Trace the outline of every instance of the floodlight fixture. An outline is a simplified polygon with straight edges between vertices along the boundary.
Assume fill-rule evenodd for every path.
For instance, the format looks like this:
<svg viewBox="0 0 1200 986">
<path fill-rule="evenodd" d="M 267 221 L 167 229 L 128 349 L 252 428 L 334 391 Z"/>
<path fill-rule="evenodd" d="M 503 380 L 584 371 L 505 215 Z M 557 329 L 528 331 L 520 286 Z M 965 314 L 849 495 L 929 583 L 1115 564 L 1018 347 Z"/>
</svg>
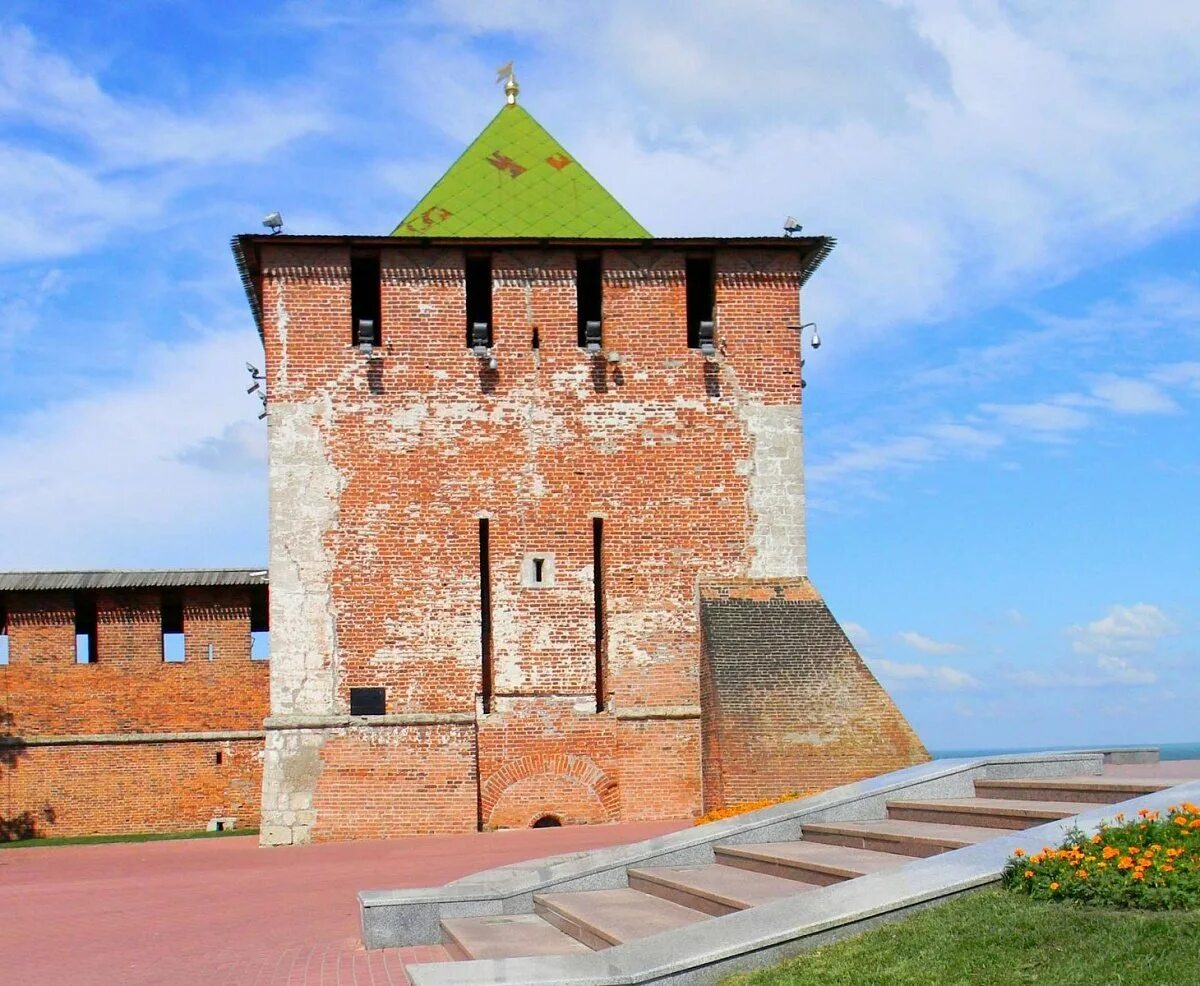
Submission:
<svg viewBox="0 0 1200 986">
<path fill-rule="evenodd" d="M 587 320 L 584 324 L 584 335 L 587 352 L 594 355 L 601 351 L 602 343 L 602 333 L 601 322 L 598 320 Z"/>
<path fill-rule="evenodd" d="M 803 228 L 801 224 L 792 216 L 786 216 L 783 228 L 786 236 L 790 237 L 795 234 L 799 233 Z"/>
<path fill-rule="evenodd" d="M 281 232 L 283 225 L 283 220 L 280 212 L 274 211 L 267 214 L 262 221 L 262 225 L 270 230 L 273 236 Z"/>
</svg>

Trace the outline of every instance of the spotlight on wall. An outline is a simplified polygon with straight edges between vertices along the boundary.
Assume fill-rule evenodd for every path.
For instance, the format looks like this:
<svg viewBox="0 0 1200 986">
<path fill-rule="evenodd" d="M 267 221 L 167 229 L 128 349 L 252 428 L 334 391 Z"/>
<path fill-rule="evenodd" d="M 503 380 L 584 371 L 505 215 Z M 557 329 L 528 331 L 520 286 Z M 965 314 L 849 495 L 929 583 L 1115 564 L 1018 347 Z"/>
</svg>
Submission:
<svg viewBox="0 0 1200 986">
<path fill-rule="evenodd" d="M 815 322 L 811 322 L 798 325 L 790 325 L 788 327 L 799 332 L 802 345 L 803 341 L 803 333 L 805 329 L 812 328 L 813 330 L 810 341 L 810 344 L 813 349 L 819 349 L 822 343 Z"/>
<path fill-rule="evenodd" d="M 256 366 L 247 362 L 245 366 L 252 379 L 252 384 L 247 390 L 247 394 L 251 394 L 257 391 L 263 410 L 257 417 L 261 420 L 267 416 L 267 399 L 266 392 L 261 387 L 262 382 L 265 381 L 265 377 Z"/>
<path fill-rule="evenodd" d="M 601 351 L 602 341 L 602 337 L 601 322 L 597 320 L 589 320 L 585 322 L 584 329 L 585 342 L 588 353 L 593 354 L 597 354 Z"/>
<path fill-rule="evenodd" d="M 711 359 L 716 356 L 715 335 L 715 325 L 713 321 L 709 320 L 704 320 L 699 322 L 698 329 L 698 338 L 699 348 L 702 354 L 707 358 Z"/>
<path fill-rule="evenodd" d="M 610 351 L 607 355 L 607 361 L 611 364 L 618 364 L 622 361 L 622 357 L 620 353 L 615 351 Z"/>
<path fill-rule="evenodd" d="M 283 219 L 279 211 L 274 211 L 267 214 L 262 221 L 262 225 L 270 230 L 273 236 L 281 232 L 283 225 Z"/>
<path fill-rule="evenodd" d="M 790 237 L 800 232 L 803 228 L 801 224 L 791 215 L 786 217 L 783 227 L 786 236 Z"/>
<path fill-rule="evenodd" d="M 360 351 L 364 353 L 371 353 L 374 347 L 378 345 L 377 330 L 377 324 L 375 319 L 361 318 L 357 322 L 357 335 Z"/>
</svg>

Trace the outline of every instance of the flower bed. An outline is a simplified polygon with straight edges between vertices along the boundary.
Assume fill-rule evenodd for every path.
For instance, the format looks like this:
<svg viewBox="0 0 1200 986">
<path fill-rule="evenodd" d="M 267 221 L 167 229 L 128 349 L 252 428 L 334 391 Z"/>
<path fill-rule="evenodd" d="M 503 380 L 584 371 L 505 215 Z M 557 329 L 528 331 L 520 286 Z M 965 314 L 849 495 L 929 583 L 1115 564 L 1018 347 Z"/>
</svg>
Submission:
<svg viewBox="0 0 1200 986">
<path fill-rule="evenodd" d="M 1116 814 L 1113 824 L 1103 823 L 1091 838 L 1079 830 L 1072 831 L 1058 849 L 1047 847 L 1032 855 L 1018 848 L 1003 869 L 1003 882 L 1009 888 L 1039 899 L 1067 899 L 1089 904 L 1148 909 L 1192 909 L 1200 907 L 1200 807 L 1187 803 L 1169 808 L 1165 816 L 1143 809 L 1135 820 L 1126 820 L 1123 814 Z"/>
<path fill-rule="evenodd" d="M 803 797 L 807 797 L 819 792 L 813 790 L 801 792 L 790 792 L 775 798 L 734 804 L 713 810 L 697 818 L 693 824 L 699 825 L 740 815 L 749 812 L 783 803 Z"/>
</svg>

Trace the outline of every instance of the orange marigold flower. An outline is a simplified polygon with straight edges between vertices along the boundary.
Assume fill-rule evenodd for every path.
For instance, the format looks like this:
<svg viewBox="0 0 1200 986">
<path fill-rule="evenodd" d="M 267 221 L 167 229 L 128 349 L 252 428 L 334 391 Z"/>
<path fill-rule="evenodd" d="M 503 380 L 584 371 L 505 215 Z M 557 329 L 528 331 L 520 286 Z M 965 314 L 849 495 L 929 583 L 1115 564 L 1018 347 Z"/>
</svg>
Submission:
<svg viewBox="0 0 1200 986">
<path fill-rule="evenodd" d="M 1125 821 L 1125 816 L 1123 812 L 1118 812 L 1114 817 L 1116 821 L 1121 822 Z"/>
<path fill-rule="evenodd" d="M 1118 862 L 1118 867 L 1123 870 L 1132 868 L 1134 864 L 1131 858 L 1127 857 L 1122 857 Z"/>
<path fill-rule="evenodd" d="M 1149 809 L 1143 808 L 1138 810 L 1139 817 L 1145 818 L 1150 814 Z"/>
<path fill-rule="evenodd" d="M 1083 880 L 1087 880 L 1089 875 L 1087 870 L 1080 868 L 1076 873 L 1077 877 Z"/>
<path fill-rule="evenodd" d="M 1120 854 L 1119 851 L 1116 847 L 1110 846 L 1106 846 L 1102 852 L 1103 859 L 1110 859 Z"/>
<path fill-rule="evenodd" d="M 1035 875 L 1033 870 L 1026 870 L 1024 873 L 1024 877 L 1027 879 L 1032 879 Z"/>
<path fill-rule="evenodd" d="M 1013 852 L 1014 856 L 1019 858 L 1025 856 L 1025 850 L 1022 848 L 1016 848 Z"/>
<path fill-rule="evenodd" d="M 1049 885 L 1049 889 L 1053 892 L 1055 892 L 1059 889 L 1060 885 L 1058 882 L 1053 882 Z"/>
<path fill-rule="evenodd" d="M 1171 872 L 1174 870 L 1174 866 L 1170 864 L 1165 864 L 1160 868 L 1165 872 Z"/>
<path fill-rule="evenodd" d="M 1140 869 L 1136 869 L 1131 875 L 1134 880 L 1144 881 L 1144 871 Z"/>
<path fill-rule="evenodd" d="M 1098 833 L 1092 836 L 1091 843 L 1099 845 L 1102 841 L 1102 836 Z"/>
<path fill-rule="evenodd" d="M 1193 829 L 1200 828 L 1200 818 L 1196 818 L 1189 823 L 1189 827 Z"/>
</svg>

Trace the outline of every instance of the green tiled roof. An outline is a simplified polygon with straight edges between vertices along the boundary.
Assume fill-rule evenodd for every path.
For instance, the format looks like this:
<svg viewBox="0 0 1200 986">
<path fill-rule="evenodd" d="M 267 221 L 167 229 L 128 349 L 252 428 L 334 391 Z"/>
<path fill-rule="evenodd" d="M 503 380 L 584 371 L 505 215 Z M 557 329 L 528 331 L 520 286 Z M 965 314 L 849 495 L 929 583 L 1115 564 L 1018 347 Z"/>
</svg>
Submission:
<svg viewBox="0 0 1200 986">
<path fill-rule="evenodd" d="M 523 108 L 515 104 L 505 106 L 393 232 L 393 236 L 489 237 L 640 238 L 651 235 Z"/>
</svg>

